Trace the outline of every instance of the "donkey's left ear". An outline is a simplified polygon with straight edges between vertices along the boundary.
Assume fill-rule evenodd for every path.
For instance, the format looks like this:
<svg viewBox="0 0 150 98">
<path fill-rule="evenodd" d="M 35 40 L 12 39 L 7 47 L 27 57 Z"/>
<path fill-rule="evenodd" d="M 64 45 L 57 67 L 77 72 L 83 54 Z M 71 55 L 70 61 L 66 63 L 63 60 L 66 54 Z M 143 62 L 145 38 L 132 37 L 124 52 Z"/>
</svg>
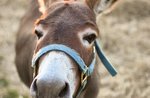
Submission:
<svg viewBox="0 0 150 98">
<path fill-rule="evenodd" d="M 114 7 L 118 1 L 121 1 L 119 0 L 85 0 L 88 6 L 97 14 L 99 14 L 103 12 L 106 13 L 110 12 Z"/>
</svg>

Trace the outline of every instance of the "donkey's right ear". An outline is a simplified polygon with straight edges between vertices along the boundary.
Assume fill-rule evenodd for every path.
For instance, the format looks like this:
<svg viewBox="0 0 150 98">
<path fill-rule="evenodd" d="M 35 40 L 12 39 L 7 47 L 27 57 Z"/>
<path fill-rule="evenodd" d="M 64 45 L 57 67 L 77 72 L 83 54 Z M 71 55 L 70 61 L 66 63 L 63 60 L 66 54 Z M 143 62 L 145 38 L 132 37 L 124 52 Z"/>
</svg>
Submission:
<svg viewBox="0 0 150 98">
<path fill-rule="evenodd" d="M 44 14 L 46 10 L 46 4 L 45 0 L 38 0 L 39 6 L 39 11 Z"/>
<path fill-rule="evenodd" d="M 110 12 L 113 8 L 115 4 L 116 6 L 116 3 L 120 0 L 85 0 L 85 1 L 90 8 L 97 14 L 99 14 L 106 11 L 108 12 L 109 11 Z"/>
</svg>

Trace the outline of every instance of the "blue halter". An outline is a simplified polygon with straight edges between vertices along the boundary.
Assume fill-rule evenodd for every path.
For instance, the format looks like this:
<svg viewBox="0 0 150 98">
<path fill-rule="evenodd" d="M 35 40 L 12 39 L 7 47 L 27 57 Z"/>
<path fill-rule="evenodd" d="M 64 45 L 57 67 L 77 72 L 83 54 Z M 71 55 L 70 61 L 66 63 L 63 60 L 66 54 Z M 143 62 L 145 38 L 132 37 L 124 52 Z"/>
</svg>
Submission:
<svg viewBox="0 0 150 98">
<path fill-rule="evenodd" d="M 112 76 L 114 76 L 118 73 L 117 72 L 113 66 L 107 59 L 104 54 L 98 42 L 99 41 L 95 41 L 94 43 L 95 45 L 93 53 L 94 53 L 94 57 L 90 65 L 88 66 L 86 65 L 84 61 L 77 52 L 69 47 L 66 46 L 61 44 L 52 44 L 44 47 L 37 52 L 34 56 L 32 60 L 32 67 L 35 67 L 37 62 L 41 56 L 42 56 L 48 52 L 53 51 L 61 51 L 65 53 L 71 57 L 79 66 L 79 68 L 81 71 L 81 85 L 77 92 L 77 93 L 74 98 L 77 98 L 81 93 L 84 89 L 87 83 L 87 77 L 91 75 L 94 69 L 95 64 L 96 60 L 96 56 L 95 49 L 95 47 L 98 55 L 98 56 L 108 71 Z"/>
<path fill-rule="evenodd" d="M 87 76 L 91 75 L 94 69 L 95 61 L 95 56 L 94 58 L 92 62 L 88 68 L 87 66 L 84 62 L 83 60 L 76 51 L 64 45 L 58 44 L 51 44 L 53 45 L 49 45 L 44 47 L 37 52 L 32 61 L 32 66 L 33 68 L 36 64 L 36 63 L 40 57 L 44 55 L 46 53 L 52 51 L 61 51 L 67 54 L 68 55 L 78 64 L 80 69 L 83 73 L 84 74 L 88 75 Z M 95 53 L 93 54 L 95 55 Z"/>
</svg>

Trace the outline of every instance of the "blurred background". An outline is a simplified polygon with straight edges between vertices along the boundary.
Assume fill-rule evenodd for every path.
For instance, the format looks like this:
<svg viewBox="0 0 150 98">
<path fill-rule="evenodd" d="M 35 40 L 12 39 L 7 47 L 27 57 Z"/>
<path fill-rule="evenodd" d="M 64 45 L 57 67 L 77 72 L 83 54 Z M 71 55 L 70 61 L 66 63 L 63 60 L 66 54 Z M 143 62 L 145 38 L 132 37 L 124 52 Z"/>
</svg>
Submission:
<svg viewBox="0 0 150 98">
<path fill-rule="evenodd" d="M 101 64 L 100 68 L 100 72 L 101 78 L 99 98 L 150 98 L 150 0 L 122 0 L 118 6 L 109 14 L 98 17 L 97 23 L 100 29 L 101 34 L 101 38 L 103 45 L 104 50 L 107 56 L 117 69 L 119 73 L 116 77 L 111 77 L 104 67 Z M 29 91 L 20 80 L 17 73 L 14 63 L 15 52 L 14 49 L 16 33 L 18 29 L 20 20 L 24 14 L 29 4 L 28 0 L 0 0 L 0 98 L 30 98 Z"/>
</svg>

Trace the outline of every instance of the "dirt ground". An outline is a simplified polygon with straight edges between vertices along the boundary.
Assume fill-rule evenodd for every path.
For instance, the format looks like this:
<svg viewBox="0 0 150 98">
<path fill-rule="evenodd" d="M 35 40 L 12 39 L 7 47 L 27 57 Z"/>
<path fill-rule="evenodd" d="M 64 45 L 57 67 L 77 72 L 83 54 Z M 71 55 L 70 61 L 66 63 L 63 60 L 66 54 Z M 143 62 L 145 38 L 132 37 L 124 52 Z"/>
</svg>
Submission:
<svg viewBox="0 0 150 98">
<path fill-rule="evenodd" d="M 101 83 L 100 86 L 101 90 L 98 98 L 150 98 L 150 0 L 123 0 L 113 12 L 107 15 L 99 16 L 97 22 L 99 26 L 101 33 L 101 38 L 103 45 L 104 51 L 106 52 L 107 56 L 110 60 L 115 66 L 119 74 L 115 77 L 111 77 L 103 66 L 100 66 Z M 21 18 L 24 14 L 28 5 L 27 0 L 0 0 L 0 98 L 30 98 L 29 95 L 28 90 L 20 80 L 16 71 L 14 63 L 15 51 L 14 53 L 15 36 L 18 29 L 19 23 Z"/>
</svg>

